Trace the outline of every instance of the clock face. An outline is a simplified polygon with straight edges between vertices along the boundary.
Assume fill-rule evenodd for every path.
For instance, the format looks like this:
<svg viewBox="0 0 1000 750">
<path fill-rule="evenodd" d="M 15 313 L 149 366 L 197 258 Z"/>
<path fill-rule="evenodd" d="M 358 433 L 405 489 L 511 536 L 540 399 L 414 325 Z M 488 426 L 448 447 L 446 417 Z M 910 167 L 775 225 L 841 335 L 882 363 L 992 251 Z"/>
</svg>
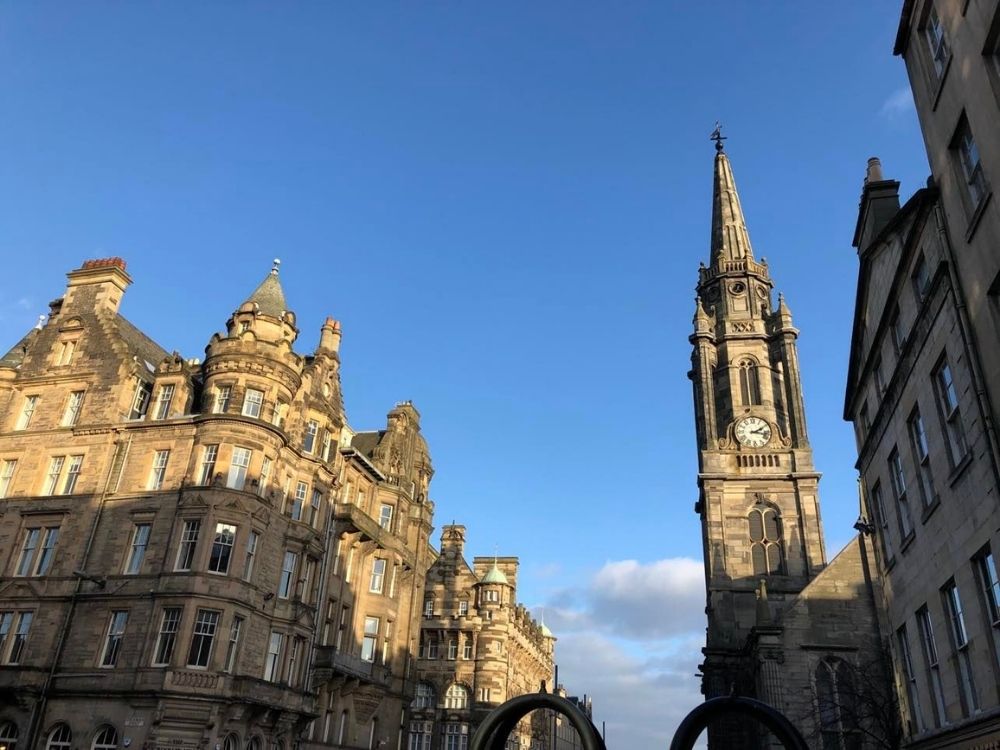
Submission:
<svg viewBox="0 0 1000 750">
<path fill-rule="evenodd" d="M 738 422 L 735 427 L 735 435 L 738 441 L 744 446 L 754 448 L 758 448 L 762 447 L 768 443 L 771 437 L 771 429 L 767 422 L 760 418 L 751 416 L 743 419 Z"/>
</svg>

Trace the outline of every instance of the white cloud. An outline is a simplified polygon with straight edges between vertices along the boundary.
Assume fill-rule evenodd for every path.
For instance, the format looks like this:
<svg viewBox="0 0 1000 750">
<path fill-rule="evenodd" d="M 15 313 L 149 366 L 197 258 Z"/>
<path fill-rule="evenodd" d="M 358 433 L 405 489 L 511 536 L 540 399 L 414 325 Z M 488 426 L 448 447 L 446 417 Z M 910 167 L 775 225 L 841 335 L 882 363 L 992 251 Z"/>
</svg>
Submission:
<svg viewBox="0 0 1000 750">
<path fill-rule="evenodd" d="M 880 112 L 882 116 L 890 119 L 894 119 L 915 110 L 911 89 L 907 86 L 899 89 L 891 93 L 883 103 Z"/>
<path fill-rule="evenodd" d="M 658 750 L 668 746 L 680 719 L 702 701 L 696 674 L 704 641 L 705 615 L 704 575 L 702 562 L 689 558 L 672 558 L 645 563 L 634 560 L 608 561 L 583 587 L 562 589 L 552 593 L 544 606 L 545 621 L 558 637 L 555 656 L 560 667 L 560 681 L 573 694 L 587 693 L 594 701 L 595 723 L 607 722 L 608 746 L 641 750 Z"/>
<path fill-rule="evenodd" d="M 702 701 L 698 679 L 693 675 L 701 658 L 700 650 L 701 640 L 682 639 L 670 646 L 668 652 L 649 658 L 634 655 L 622 645 L 606 637 L 591 633 L 576 633 L 559 640 L 557 651 L 561 681 L 574 695 L 584 691 L 594 700 L 595 722 L 599 730 L 604 720 L 608 746 L 633 750 L 661 750 L 669 745 L 677 725 L 688 712 Z"/>
<path fill-rule="evenodd" d="M 546 622 L 556 633 L 587 630 L 612 634 L 622 637 L 642 639 L 661 639 L 692 631 L 702 630 L 705 626 L 704 613 L 705 598 L 703 564 L 690 558 L 671 558 L 644 564 L 634 560 L 608 562 L 594 575 L 585 591 L 567 589 L 552 594 L 546 607 Z"/>
</svg>

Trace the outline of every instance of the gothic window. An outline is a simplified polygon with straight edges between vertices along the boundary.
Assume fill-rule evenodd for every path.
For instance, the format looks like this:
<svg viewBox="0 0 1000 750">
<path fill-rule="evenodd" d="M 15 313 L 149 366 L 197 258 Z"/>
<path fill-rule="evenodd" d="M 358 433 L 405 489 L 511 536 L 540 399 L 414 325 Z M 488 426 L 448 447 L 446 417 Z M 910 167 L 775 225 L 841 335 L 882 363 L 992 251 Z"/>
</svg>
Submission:
<svg viewBox="0 0 1000 750">
<path fill-rule="evenodd" d="M 782 558 L 780 520 L 775 509 L 765 505 L 758 505 L 751 510 L 748 516 L 751 553 L 754 575 L 780 574 L 782 570 Z"/>
<path fill-rule="evenodd" d="M 861 747 L 861 738 L 857 730 L 857 713 L 854 683 L 850 668 L 846 662 L 837 658 L 828 658 L 818 663 L 815 674 L 815 686 L 823 750 L 856 750 Z"/>
<path fill-rule="evenodd" d="M 738 364 L 740 384 L 741 401 L 743 405 L 748 406 L 761 404 L 758 370 L 756 363 L 751 360 L 743 360 Z"/>
</svg>

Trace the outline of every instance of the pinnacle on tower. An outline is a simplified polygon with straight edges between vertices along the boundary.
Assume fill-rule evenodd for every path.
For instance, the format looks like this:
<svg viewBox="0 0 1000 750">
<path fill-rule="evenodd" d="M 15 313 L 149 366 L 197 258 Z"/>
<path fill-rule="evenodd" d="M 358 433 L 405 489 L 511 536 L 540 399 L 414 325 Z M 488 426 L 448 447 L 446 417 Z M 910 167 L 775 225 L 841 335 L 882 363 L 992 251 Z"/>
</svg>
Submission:
<svg viewBox="0 0 1000 750">
<path fill-rule="evenodd" d="M 716 150 L 713 189 L 713 203 L 710 266 L 717 267 L 724 261 L 754 259 L 747 229 L 729 160 L 722 146 L 721 128 L 717 127 L 711 138 L 716 141 Z"/>
<path fill-rule="evenodd" d="M 255 305 L 256 311 L 260 314 L 280 319 L 288 309 L 282 287 L 278 277 L 280 259 L 274 259 L 271 271 L 247 299 L 244 304 L 251 303 Z"/>
</svg>

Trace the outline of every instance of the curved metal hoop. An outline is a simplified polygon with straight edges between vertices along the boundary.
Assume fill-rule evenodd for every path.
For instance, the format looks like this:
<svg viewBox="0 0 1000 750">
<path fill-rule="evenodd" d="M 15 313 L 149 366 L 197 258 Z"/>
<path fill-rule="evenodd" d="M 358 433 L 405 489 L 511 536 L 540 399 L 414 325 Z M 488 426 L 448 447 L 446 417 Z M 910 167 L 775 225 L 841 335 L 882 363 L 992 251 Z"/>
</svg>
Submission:
<svg viewBox="0 0 1000 750">
<path fill-rule="evenodd" d="M 469 750 L 504 750 L 507 738 L 518 722 L 531 711 L 539 709 L 551 709 L 567 717 L 581 738 L 584 750 L 606 750 L 605 744 L 590 719 L 574 704 L 562 697 L 545 693 L 538 693 L 518 696 L 509 700 L 489 713 L 472 737 Z"/>
<path fill-rule="evenodd" d="M 808 750 L 808 746 L 801 734 L 783 714 L 767 704 L 751 698 L 730 696 L 710 699 L 693 709 L 683 720 L 675 733 L 669 750 L 691 750 L 699 736 L 711 721 L 725 715 L 738 714 L 755 719 L 768 728 L 785 747 L 794 750 Z"/>
</svg>

